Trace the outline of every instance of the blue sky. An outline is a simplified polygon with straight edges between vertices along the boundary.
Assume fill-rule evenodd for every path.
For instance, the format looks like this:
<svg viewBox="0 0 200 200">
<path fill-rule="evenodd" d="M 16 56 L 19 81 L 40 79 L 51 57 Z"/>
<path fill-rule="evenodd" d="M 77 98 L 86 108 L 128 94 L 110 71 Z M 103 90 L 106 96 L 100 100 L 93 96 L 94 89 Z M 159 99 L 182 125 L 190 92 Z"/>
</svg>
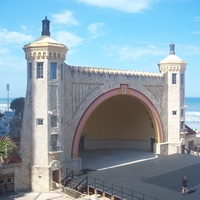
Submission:
<svg viewBox="0 0 200 200">
<path fill-rule="evenodd" d="M 200 77 L 200 0 L 93 0 L 14 0 L 1 1 L 0 24 L 0 98 L 7 97 L 6 84 L 10 85 L 9 96 L 15 98 L 25 96 L 26 88 L 26 62 L 23 50 L 24 45 L 34 41 L 41 36 L 42 21 L 46 16 L 51 22 L 51 37 L 67 46 L 69 50 L 65 62 L 70 65 L 78 66 L 133 70 L 140 71 L 159 72 L 158 63 L 168 55 L 169 51 L 169 45 L 172 41 L 176 46 L 175 50 L 177 56 L 188 62 L 186 73 L 186 97 L 200 97 L 199 81 Z"/>
</svg>

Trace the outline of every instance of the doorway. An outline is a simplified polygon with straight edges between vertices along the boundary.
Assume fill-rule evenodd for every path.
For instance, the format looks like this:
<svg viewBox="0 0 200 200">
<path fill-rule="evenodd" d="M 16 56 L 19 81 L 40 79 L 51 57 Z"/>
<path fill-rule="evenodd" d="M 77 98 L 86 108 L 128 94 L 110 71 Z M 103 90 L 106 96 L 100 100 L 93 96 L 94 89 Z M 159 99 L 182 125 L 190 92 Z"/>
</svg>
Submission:
<svg viewBox="0 0 200 200">
<path fill-rule="evenodd" d="M 53 181 L 57 183 L 59 183 L 59 170 L 55 170 L 54 172 L 53 170 Z"/>
<path fill-rule="evenodd" d="M 4 194 L 12 192 L 14 192 L 14 174 L 4 174 L 6 175 L 1 175 L 0 178 L 0 194 Z"/>
<path fill-rule="evenodd" d="M 181 153 L 184 154 L 185 154 L 185 145 L 181 145 Z"/>
<path fill-rule="evenodd" d="M 153 152 L 154 152 L 154 148 L 155 138 L 152 138 L 151 136 L 150 141 L 150 151 Z"/>
</svg>

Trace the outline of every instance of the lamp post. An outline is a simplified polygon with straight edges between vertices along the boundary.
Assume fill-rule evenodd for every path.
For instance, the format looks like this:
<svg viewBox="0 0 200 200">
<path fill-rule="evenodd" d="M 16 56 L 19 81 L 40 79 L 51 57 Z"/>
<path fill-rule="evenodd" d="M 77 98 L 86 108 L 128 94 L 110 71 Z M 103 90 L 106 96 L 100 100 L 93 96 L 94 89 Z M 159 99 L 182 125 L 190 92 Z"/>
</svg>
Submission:
<svg viewBox="0 0 200 200">
<path fill-rule="evenodd" d="M 9 111 L 9 84 L 6 85 L 7 95 L 7 111 Z"/>
</svg>

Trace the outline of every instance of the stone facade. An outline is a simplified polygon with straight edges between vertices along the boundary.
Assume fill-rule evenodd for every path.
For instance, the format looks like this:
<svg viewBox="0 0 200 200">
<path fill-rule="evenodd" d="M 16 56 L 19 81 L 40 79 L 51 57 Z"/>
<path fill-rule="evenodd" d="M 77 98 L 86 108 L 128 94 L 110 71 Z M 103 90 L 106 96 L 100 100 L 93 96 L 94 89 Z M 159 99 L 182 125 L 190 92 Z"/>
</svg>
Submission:
<svg viewBox="0 0 200 200">
<path fill-rule="evenodd" d="M 80 149 L 111 148 L 131 148 L 149 151 L 153 149 L 155 153 L 166 155 L 178 152 L 176 147 L 180 145 L 180 136 L 185 125 L 184 96 L 185 83 L 184 82 L 186 62 L 175 55 L 174 43 L 170 45 L 170 53 L 165 59 L 158 63 L 159 69 L 159 73 L 141 72 L 129 70 L 116 70 L 70 66 L 64 63 L 68 48 L 64 45 L 59 43 L 52 39 L 48 30 L 41 33 L 49 33 L 43 35 L 33 43 L 24 46 L 24 49 L 27 61 L 27 90 L 22 130 L 20 151 L 23 162 L 24 176 L 28 179 L 24 180 L 22 176 L 19 182 L 29 186 L 29 189 L 37 191 L 47 191 L 51 190 L 51 180 L 60 182 L 72 169 L 76 175 L 82 168 L 81 160 L 78 153 Z M 50 23 L 46 18 L 42 23 Z"/>
</svg>

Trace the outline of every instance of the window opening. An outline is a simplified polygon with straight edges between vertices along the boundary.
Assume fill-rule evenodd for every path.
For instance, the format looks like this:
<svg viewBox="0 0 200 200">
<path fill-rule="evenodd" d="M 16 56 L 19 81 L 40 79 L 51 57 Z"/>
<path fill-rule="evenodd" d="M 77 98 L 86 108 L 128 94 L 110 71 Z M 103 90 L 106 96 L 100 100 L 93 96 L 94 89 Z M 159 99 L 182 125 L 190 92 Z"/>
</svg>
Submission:
<svg viewBox="0 0 200 200">
<path fill-rule="evenodd" d="M 51 63 L 50 66 L 50 79 L 56 79 L 57 77 L 56 68 L 57 70 L 57 63 Z"/>
<path fill-rule="evenodd" d="M 37 118 L 36 120 L 36 124 L 39 125 L 43 125 L 43 118 Z"/>
<path fill-rule="evenodd" d="M 51 115 L 51 128 L 56 127 L 57 127 L 57 116 L 55 115 Z"/>
<path fill-rule="evenodd" d="M 28 75 L 29 79 L 32 79 L 32 63 L 29 63 L 28 66 Z"/>
<path fill-rule="evenodd" d="M 177 75 L 176 73 L 172 73 L 172 84 L 176 84 L 176 83 L 177 79 L 176 81 Z"/>
<path fill-rule="evenodd" d="M 42 62 L 38 62 L 37 65 L 37 76 L 38 80 L 39 78 L 43 78 L 43 63 Z"/>
<path fill-rule="evenodd" d="M 177 114 L 177 111 L 172 111 L 172 114 L 175 115 Z"/>
</svg>

